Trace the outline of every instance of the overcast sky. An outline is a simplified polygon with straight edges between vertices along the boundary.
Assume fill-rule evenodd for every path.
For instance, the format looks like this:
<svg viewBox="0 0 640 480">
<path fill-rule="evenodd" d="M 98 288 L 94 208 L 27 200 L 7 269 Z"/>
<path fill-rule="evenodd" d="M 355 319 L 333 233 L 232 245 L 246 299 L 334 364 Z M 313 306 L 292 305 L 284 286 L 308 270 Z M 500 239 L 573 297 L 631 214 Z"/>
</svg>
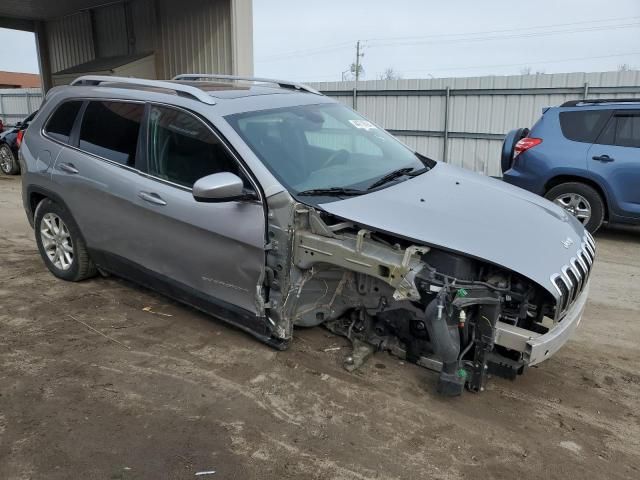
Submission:
<svg viewBox="0 0 640 480">
<path fill-rule="evenodd" d="M 512 0 L 323 0 L 311 3 L 298 0 L 254 0 L 254 54 L 256 75 L 311 81 L 339 80 L 355 59 L 355 42 L 362 39 L 364 79 L 374 79 L 391 67 L 404 78 L 518 74 L 526 67 L 547 73 L 562 72 L 615 70 L 621 63 L 640 70 L 640 0 L 539 0 L 525 3 Z M 38 72 L 35 44 L 32 34 L 0 29 L 0 70 Z"/>
<path fill-rule="evenodd" d="M 405 78 L 519 74 L 524 67 L 530 66 L 533 71 L 555 72 L 615 70 L 620 63 L 640 69 L 640 0 L 541 0 L 522 2 L 511 0 L 323 0 L 316 2 L 301 2 L 297 0 L 254 0 L 254 54 L 256 74 L 309 81 L 340 80 L 341 74 L 355 60 L 355 41 L 364 40 L 364 55 L 362 59 L 366 79 L 374 79 L 387 68 L 393 68 Z"/>
</svg>

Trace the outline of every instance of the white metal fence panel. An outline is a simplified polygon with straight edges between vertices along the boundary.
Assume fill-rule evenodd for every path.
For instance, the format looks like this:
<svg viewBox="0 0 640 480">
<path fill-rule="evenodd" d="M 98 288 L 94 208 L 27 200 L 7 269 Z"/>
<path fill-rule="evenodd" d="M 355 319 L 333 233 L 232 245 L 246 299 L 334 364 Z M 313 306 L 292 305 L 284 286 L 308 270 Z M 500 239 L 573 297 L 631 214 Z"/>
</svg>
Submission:
<svg viewBox="0 0 640 480">
<path fill-rule="evenodd" d="M 406 144 L 426 155 L 494 176 L 500 176 L 500 153 L 503 136 L 513 128 L 530 127 L 540 117 L 543 107 L 560 104 L 569 100 L 589 98 L 640 98 L 640 71 L 618 72 L 571 73 L 512 76 L 491 76 L 487 77 L 360 81 L 354 94 L 355 82 L 325 82 L 310 84 L 315 88 L 352 107 L 393 133 Z"/>
<path fill-rule="evenodd" d="M 31 113 L 38 109 L 42 101 L 42 94 L 40 88 L 32 88 L 30 89 L 0 89 L 0 117 L 5 125 L 12 125 L 28 116 Z"/>
</svg>

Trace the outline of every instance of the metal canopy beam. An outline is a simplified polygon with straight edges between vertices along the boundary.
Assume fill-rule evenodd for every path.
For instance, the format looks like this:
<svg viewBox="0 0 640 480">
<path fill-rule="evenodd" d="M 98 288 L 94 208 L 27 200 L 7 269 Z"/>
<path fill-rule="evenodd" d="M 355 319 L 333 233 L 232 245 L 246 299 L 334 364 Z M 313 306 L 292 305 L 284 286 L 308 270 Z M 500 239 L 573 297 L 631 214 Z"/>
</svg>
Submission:
<svg viewBox="0 0 640 480">
<path fill-rule="evenodd" d="M 32 0 L 28 1 L 20 0 L 2 0 L 0 3 L 0 18 L 4 17 L 24 20 L 28 21 L 52 19 L 71 14 L 84 10 L 111 3 L 117 3 L 117 1 L 99 0 Z M 24 30 L 24 28 L 15 28 L 17 29 Z"/>
<path fill-rule="evenodd" d="M 18 18 L 8 17 L 4 17 L 0 16 L 0 28 L 4 28 L 8 29 L 25 31 L 32 32 L 35 30 L 35 22 L 32 20 Z"/>
</svg>

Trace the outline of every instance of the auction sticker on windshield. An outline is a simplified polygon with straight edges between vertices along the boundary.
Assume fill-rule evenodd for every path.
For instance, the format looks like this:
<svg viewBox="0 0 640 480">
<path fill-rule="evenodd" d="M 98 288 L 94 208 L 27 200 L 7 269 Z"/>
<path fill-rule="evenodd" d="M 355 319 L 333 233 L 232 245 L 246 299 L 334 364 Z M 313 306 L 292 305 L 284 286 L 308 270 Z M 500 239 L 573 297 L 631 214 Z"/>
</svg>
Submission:
<svg viewBox="0 0 640 480">
<path fill-rule="evenodd" d="M 373 130 L 378 129 L 375 125 L 368 121 L 364 120 L 349 120 L 350 123 L 358 129 Z"/>
</svg>

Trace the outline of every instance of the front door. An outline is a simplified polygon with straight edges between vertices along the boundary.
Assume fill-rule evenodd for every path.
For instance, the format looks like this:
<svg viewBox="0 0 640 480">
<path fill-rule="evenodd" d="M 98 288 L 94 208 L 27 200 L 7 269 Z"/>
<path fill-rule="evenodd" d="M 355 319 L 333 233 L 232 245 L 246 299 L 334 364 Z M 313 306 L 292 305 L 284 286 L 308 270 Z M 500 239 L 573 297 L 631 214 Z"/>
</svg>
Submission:
<svg viewBox="0 0 640 480">
<path fill-rule="evenodd" d="M 130 246 L 134 261 L 168 284 L 198 299 L 211 299 L 224 308 L 249 312 L 254 318 L 262 313 L 258 297 L 265 266 L 265 214 L 261 201 L 225 201 L 217 203 L 196 202 L 192 194 L 192 187 L 196 180 L 213 173 L 232 172 L 244 179 L 247 188 L 258 191 L 244 170 L 210 127 L 194 115 L 184 110 L 163 106 L 149 105 L 146 138 L 146 165 L 141 169 L 147 174 L 138 176 L 135 215 L 136 226 Z"/>
<path fill-rule="evenodd" d="M 589 169 L 600 177 L 602 182 L 607 185 L 610 199 L 610 208 L 620 216 L 636 218 L 640 217 L 640 110 L 618 110 L 611 118 L 595 144 L 589 149 L 588 160 Z"/>
</svg>

